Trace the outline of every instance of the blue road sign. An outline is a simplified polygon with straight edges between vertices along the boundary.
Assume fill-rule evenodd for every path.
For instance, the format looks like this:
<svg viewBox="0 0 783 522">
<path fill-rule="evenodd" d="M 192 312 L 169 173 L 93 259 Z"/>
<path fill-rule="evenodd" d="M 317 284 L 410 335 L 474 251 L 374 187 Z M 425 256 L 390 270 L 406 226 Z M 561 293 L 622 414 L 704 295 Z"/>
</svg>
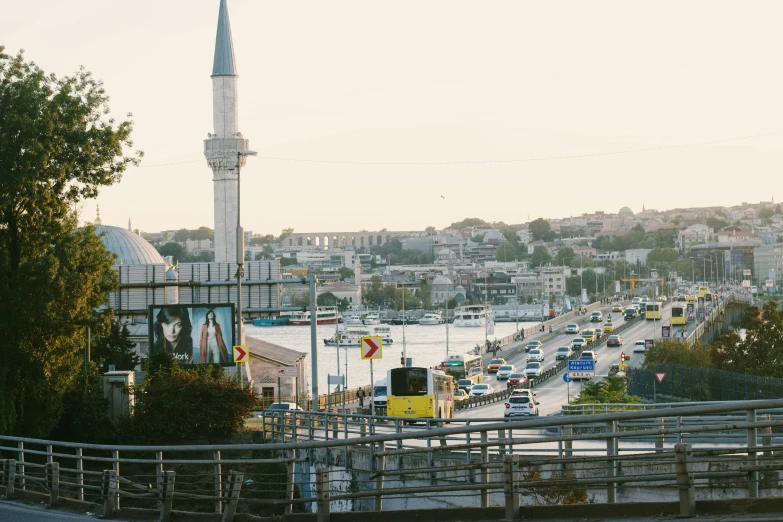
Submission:
<svg viewBox="0 0 783 522">
<path fill-rule="evenodd" d="M 592 359 L 578 359 L 574 360 L 568 360 L 568 372 L 576 372 L 595 371 L 595 361 Z"/>
<path fill-rule="evenodd" d="M 569 383 L 573 381 L 573 379 L 569 377 L 569 375 L 567 371 L 565 374 L 564 372 L 563 378 L 564 382 Z"/>
</svg>

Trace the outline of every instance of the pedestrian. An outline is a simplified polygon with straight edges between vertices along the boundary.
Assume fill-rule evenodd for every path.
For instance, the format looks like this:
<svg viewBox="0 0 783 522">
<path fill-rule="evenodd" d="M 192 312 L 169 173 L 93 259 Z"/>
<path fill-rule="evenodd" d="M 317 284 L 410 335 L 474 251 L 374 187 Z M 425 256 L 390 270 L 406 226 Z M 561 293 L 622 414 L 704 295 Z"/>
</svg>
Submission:
<svg viewBox="0 0 783 522">
<path fill-rule="evenodd" d="M 520 329 L 521 339 L 522 340 L 524 340 L 524 329 L 522 329 L 521 331 Z"/>
<path fill-rule="evenodd" d="M 552 331 L 552 327 L 550 324 L 549 328 L 549 332 L 551 335 Z"/>
<path fill-rule="evenodd" d="M 359 388 L 357 392 L 356 391 L 356 396 L 359 402 L 360 408 L 362 409 L 364 408 L 364 404 L 365 392 L 363 388 Z"/>
</svg>

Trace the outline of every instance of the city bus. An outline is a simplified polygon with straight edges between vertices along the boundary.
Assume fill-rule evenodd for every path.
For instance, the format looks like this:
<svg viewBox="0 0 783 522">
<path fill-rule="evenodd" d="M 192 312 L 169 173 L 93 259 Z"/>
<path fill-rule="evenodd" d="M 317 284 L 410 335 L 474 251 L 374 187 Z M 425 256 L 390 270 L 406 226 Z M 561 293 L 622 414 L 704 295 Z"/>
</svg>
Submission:
<svg viewBox="0 0 783 522">
<path fill-rule="evenodd" d="M 450 355 L 442 363 L 441 367 L 445 374 L 450 375 L 456 380 L 467 378 L 477 375 L 483 374 L 482 361 L 481 355 L 468 354 L 460 355 Z"/>
<path fill-rule="evenodd" d="M 687 325 L 687 308 L 684 304 L 676 303 L 671 306 L 671 326 L 680 325 Z"/>
<path fill-rule="evenodd" d="M 707 286 L 699 286 L 698 289 L 698 297 L 705 297 L 706 294 L 710 292 L 709 287 Z"/>
<path fill-rule="evenodd" d="M 391 417 L 401 417 L 413 419 L 428 418 L 454 418 L 454 382 L 452 377 L 439 370 L 419 367 L 400 367 L 388 370 L 387 375 L 388 390 L 387 403 L 387 415 Z"/>
<path fill-rule="evenodd" d="M 648 302 L 645 306 L 645 320 L 659 320 L 662 318 L 661 307 L 661 303 L 657 302 Z"/>
</svg>

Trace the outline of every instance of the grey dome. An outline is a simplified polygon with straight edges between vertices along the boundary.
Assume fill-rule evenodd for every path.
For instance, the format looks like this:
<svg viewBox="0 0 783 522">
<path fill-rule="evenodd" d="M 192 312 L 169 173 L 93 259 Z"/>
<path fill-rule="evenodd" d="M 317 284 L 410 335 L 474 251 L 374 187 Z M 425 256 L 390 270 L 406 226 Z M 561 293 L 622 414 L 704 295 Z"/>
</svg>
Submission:
<svg viewBox="0 0 783 522">
<path fill-rule="evenodd" d="M 632 210 L 628 207 L 626 206 L 624 207 L 623 207 L 619 210 L 619 214 L 633 214 Z"/>
<path fill-rule="evenodd" d="M 440 276 L 435 277 L 432 283 L 434 285 L 450 285 L 453 283 L 452 282 L 449 278 L 442 275 L 438 275 Z"/>
<path fill-rule="evenodd" d="M 114 264 L 121 265 L 141 265 L 164 264 L 164 260 L 155 248 L 147 241 L 140 236 L 124 228 L 112 226 L 96 226 L 96 232 L 101 238 L 107 250 L 114 253 L 117 257 Z"/>
</svg>

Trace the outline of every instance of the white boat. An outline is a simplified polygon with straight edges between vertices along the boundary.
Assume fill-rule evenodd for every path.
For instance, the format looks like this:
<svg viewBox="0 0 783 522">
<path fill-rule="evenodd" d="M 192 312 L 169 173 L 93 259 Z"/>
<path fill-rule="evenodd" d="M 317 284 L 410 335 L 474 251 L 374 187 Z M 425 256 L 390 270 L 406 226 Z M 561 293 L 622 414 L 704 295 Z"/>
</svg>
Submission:
<svg viewBox="0 0 783 522">
<path fill-rule="evenodd" d="M 482 305 L 470 305 L 456 308 L 454 312 L 454 318 L 453 325 L 456 327 L 482 327 L 487 325 L 487 319 L 492 316 L 492 311 L 488 306 Z"/>
<path fill-rule="evenodd" d="M 319 307 L 317 310 L 317 324 L 334 324 L 338 322 L 338 311 L 336 307 Z M 286 314 L 289 318 L 288 325 L 310 325 L 311 321 L 311 311 L 296 311 L 298 312 L 281 313 L 281 316 Z"/>
<path fill-rule="evenodd" d="M 376 327 L 371 330 L 366 328 L 348 328 L 344 330 L 338 330 L 332 338 L 327 339 L 323 339 L 324 344 L 328 346 L 338 346 L 338 340 L 340 347 L 356 347 L 360 346 L 362 337 L 367 336 L 381 336 L 383 344 L 391 344 L 394 342 L 391 336 L 391 331 L 388 326 L 382 325 Z"/>
<path fill-rule="evenodd" d="M 359 326 L 363 325 L 363 323 L 361 317 L 357 315 L 351 315 L 347 316 L 343 316 L 343 324 L 347 326 Z"/>
<path fill-rule="evenodd" d="M 444 323 L 444 319 L 440 313 L 426 313 L 419 321 L 419 325 L 438 325 Z"/>
<path fill-rule="evenodd" d="M 368 313 L 362 320 L 364 325 L 377 325 L 381 323 L 379 314 L 375 313 Z"/>
</svg>

